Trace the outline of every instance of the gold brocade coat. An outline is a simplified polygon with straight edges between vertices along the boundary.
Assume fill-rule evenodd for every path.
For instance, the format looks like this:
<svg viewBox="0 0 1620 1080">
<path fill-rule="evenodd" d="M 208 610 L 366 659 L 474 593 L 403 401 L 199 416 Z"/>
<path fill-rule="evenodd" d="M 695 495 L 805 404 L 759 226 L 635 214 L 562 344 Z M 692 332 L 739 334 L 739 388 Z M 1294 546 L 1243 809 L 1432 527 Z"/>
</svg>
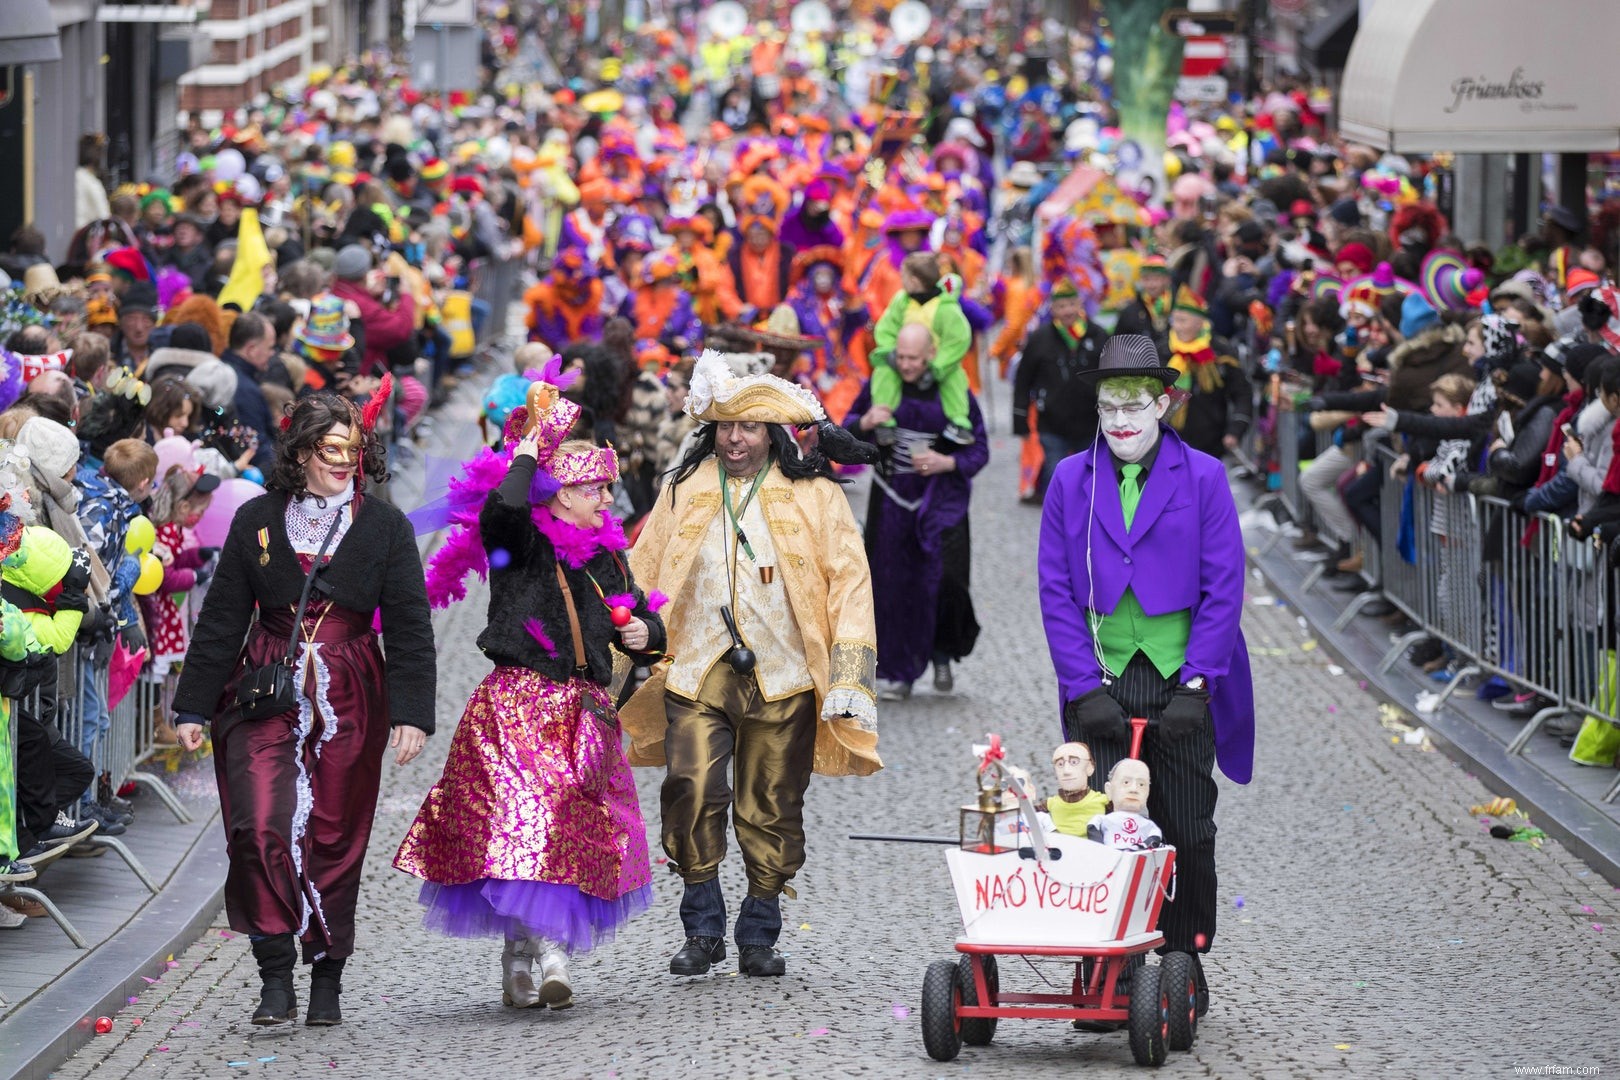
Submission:
<svg viewBox="0 0 1620 1080">
<path fill-rule="evenodd" d="M 870 574 L 862 539 L 841 486 L 828 479 L 789 480 L 773 467 L 757 494 L 775 547 L 787 596 L 802 637 L 818 709 L 832 690 L 855 691 L 869 717 L 875 717 L 876 638 Z M 717 471 L 709 459 L 675 489 L 673 505 L 667 487 L 661 492 L 629 557 L 636 582 L 650 593 L 654 588 L 679 602 L 698 550 L 723 501 Z M 819 722 L 812 768 L 822 775 L 869 775 L 880 769 L 875 720 L 841 716 Z M 666 663 L 658 668 L 620 712 L 631 741 L 628 760 L 636 766 L 664 765 Z M 674 606 L 664 613 L 673 643 L 679 640 L 680 609 Z"/>
</svg>

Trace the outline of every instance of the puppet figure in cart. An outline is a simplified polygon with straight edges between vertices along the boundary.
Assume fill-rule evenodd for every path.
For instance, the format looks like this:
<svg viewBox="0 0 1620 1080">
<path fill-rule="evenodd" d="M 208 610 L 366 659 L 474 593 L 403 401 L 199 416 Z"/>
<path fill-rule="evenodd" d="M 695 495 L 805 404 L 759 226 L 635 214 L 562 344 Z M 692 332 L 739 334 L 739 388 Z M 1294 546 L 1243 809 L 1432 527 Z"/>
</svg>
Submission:
<svg viewBox="0 0 1620 1080">
<path fill-rule="evenodd" d="M 1124 758 L 1114 765 L 1104 789 L 1112 805 L 1111 811 L 1094 818 L 1085 829 L 1088 838 L 1116 849 L 1138 850 L 1163 846 L 1162 831 L 1147 816 L 1147 806 L 1150 787 L 1150 771 L 1144 762 L 1133 758 Z"/>
<path fill-rule="evenodd" d="M 1051 830 L 1065 835 L 1085 836 L 1090 821 L 1107 810 L 1108 797 L 1102 792 L 1090 790 L 1089 784 L 1095 770 L 1089 746 L 1082 742 L 1067 742 L 1054 749 L 1052 759 L 1053 769 L 1058 785 L 1058 793 L 1052 798 L 1040 800 L 1035 808 L 1051 818 Z"/>
</svg>

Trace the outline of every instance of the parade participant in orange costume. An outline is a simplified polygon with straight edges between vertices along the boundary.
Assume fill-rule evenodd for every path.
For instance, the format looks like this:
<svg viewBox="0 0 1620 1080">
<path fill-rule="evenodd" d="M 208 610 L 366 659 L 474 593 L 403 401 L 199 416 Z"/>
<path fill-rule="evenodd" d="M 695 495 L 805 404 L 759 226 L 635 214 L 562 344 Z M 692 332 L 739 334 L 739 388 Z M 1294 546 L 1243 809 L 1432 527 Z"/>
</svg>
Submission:
<svg viewBox="0 0 1620 1080">
<path fill-rule="evenodd" d="M 524 293 L 523 300 L 530 310 L 527 319 L 530 340 L 542 342 L 558 352 L 576 342 L 592 339 L 600 334 L 603 323 L 602 314 L 603 284 L 587 263 L 583 251 L 570 247 L 559 254 L 550 273 Z"/>
<path fill-rule="evenodd" d="M 717 322 L 722 318 L 735 320 L 741 313 L 745 304 L 737 297 L 735 283 L 729 266 L 716 257 L 707 245 L 713 240 L 714 230 L 708 219 L 700 214 L 687 217 L 668 217 L 663 226 L 676 240 L 675 257 L 681 280 L 691 297 L 693 309 L 699 319 L 706 324 Z"/>
<path fill-rule="evenodd" d="M 738 293 L 746 308 L 756 313 L 770 311 L 787 298 L 789 274 L 795 252 L 791 245 L 779 243 L 776 222 L 770 217 L 756 214 L 744 217 L 739 226 L 744 241 L 733 250 L 730 270 L 737 284 Z"/>
<path fill-rule="evenodd" d="M 632 307 L 636 341 L 658 342 L 678 354 L 700 343 L 702 336 L 702 325 L 694 313 L 690 296 L 681 286 L 678 263 L 673 253 L 666 251 L 648 257 L 643 264 L 641 282 L 637 288 Z"/>
</svg>

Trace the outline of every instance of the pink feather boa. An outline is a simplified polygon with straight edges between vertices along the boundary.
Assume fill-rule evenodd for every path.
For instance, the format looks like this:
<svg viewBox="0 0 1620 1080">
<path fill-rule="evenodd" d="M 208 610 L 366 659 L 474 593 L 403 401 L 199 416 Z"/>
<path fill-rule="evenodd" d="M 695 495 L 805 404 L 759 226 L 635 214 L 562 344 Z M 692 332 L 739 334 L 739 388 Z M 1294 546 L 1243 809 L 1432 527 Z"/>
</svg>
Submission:
<svg viewBox="0 0 1620 1080">
<path fill-rule="evenodd" d="M 438 609 L 466 598 L 466 578 L 474 573 L 486 581 L 490 567 L 489 554 L 484 549 L 478 523 L 479 509 L 502 482 L 510 465 L 510 456 L 484 447 L 449 483 L 449 498 L 454 509 L 449 516 L 452 524 L 439 548 L 429 558 L 425 571 L 426 590 L 432 607 Z M 530 513 L 536 529 L 550 540 L 560 557 L 577 570 L 600 550 L 622 551 L 629 546 L 620 521 L 605 512 L 602 526 L 587 530 L 555 519 L 544 506 L 534 506 Z"/>
<path fill-rule="evenodd" d="M 531 517 L 538 531 L 552 543 L 559 557 L 577 570 L 602 550 L 621 551 L 630 546 L 620 521 L 611 514 L 604 512 L 602 524 L 595 528 L 584 528 L 556 519 L 545 506 L 534 506 L 531 511 Z"/>
</svg>

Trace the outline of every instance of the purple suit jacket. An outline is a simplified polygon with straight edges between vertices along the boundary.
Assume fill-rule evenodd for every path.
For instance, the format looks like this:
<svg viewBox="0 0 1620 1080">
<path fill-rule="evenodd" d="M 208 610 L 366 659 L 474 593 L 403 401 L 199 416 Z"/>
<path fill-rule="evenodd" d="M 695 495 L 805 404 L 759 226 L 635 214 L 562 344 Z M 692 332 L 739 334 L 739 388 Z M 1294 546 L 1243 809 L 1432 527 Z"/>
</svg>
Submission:
<svg viewBox="0 0 1620 1080">
<path fill-rule="evenodd" d="M 1244 592 L 1245 554 L 1235 506 L 1222 466 L 1216 459 L 1186 446 L 1170 428 L 1161 424 L 1161 445 L 1130 530 L 1126 532 L 1113 459 L 1103 443 L 1063 460 L 1054 472 L 1044 504 L 1039 545 L 1038 568 L 1042 615 L 1063 703 L 1101 686 L 1102 675 L 1084 613 L 1088 606 L 1102 613 L 1113 612 L 1128 586 L 1148 615 L 1191 609 L 1192 619 L 1182 681 L 1201 674 L 1209 680 L 1218 763 L 1226 777 L 1245 784 L 1252 776 L 1254 733 L 1253 687 L 1246 648 L 1240 629 Z"/>
</svg>

